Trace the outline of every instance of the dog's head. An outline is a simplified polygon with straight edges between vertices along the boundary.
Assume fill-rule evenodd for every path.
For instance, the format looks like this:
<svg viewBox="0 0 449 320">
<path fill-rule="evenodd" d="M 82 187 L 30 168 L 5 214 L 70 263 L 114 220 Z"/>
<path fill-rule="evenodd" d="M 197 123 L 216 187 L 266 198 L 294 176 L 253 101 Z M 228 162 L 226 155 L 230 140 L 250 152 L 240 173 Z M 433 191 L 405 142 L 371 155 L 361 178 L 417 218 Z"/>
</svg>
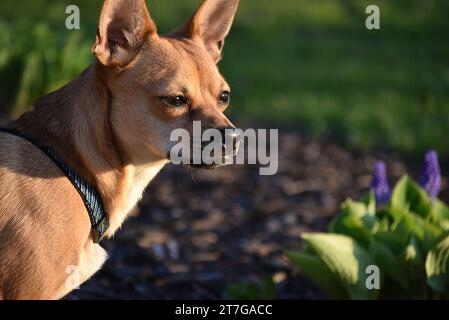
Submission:
<svg viewBox="0 0 449 320">
<path fill-rule="evenodd" d="M 151 18 L 144 0 L 106 0 L 102 10 L 96 39 L 92 50 L 97 59 L 102 79 L 109 89 L 111 105 L 110 116 L 110 123 L 119 142 L 134 162 L 144 163 L 159 158 L 167 158 L 175 142 L 170 140 L 170 135 L 173 130 L 183 128 L 192 133 L 193 121 L 201 121 L 202 131 L 212 127 L 221 130 L 235 128 L 223 113 L 230 103 L 230 88 L 217 68 L 225 38 L 230 30 L 239 0 L 205 0 L 195 14 L 189 19 L 185 25 L 170 35 L 164 36 L 159 35 L 155 24 Z M 236 152 L 234 146 L 232 152 Z"/>
</svg>

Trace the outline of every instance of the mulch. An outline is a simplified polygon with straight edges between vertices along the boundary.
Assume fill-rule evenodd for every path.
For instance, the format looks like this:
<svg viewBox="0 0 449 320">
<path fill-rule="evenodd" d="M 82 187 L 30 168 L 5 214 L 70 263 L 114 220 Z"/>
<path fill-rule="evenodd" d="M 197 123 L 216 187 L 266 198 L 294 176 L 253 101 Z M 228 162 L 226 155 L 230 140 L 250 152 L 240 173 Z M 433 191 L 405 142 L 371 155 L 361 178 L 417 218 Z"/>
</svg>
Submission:
<svg viewBox="0 0 449 320">
<path fill-rule="evenodd" d="M 180 166 L 168 165 L 149 186 L 140 205 L 112 240 L 107 240 L 102 244 L 110 256 L 101 270 L 66 299 L 220 299 L 229 284 L 244 281 L 257 282 L 265 276 L 273 277 L 276 284 L 276 299 L 318 299 L 327 298 L 325 294 L 295 268 L 283 255 L 284 249 L 302 249 L 300 234 L 309 231 L 325 231 L 329 222 L 338 211 L 340 203 L 347 197 L 358 198 L 368 190 L 373 166 L 377 159 L 387 161 L 391 183 L 395 182 L 402 174 L 408 171 L 416 177 L 418 163 L 403 163 L 394 157 L 381 152 L 349 151 L 333 143 L 321 142 L 305 138 L 296 130 L 286 129 L 279 132 L 279 172 L 273 176 L 260 176 L 258 165 L 237 165 L 215 170 L 198 170 Z M 441 195 L 446 201 L 449 197 L 447 190 Z"/>
</svg>

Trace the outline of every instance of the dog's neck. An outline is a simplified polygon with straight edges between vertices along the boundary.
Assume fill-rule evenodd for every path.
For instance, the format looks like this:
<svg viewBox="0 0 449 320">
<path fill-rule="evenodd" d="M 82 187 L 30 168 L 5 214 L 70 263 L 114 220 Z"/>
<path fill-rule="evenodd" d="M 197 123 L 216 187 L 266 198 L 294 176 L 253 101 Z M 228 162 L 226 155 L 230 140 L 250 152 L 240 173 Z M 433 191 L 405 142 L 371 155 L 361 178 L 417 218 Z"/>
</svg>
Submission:
<svg viewBox="0 0 449 320">
<path fill-rule="evenodd" d="M 33 110 L 23 115 L 10 125 L 25 134 L 34 138 L 43 145 L 52 149 L 78 174 L 96 187 L 102 198 L 104 206 L 109 216 L 110 226 L 106 235 L 111 236 L 120 226 L 128 214 L 140 199 L 145 188 L 168 161 L 155 156 L 153 160 L 144 165 L 133 165 L 131 159 L 117 140 L 109 118 L 111 103 L 111 95 L 108 91 L 107 85 L 101 79 L 101 70 L 94 64 L 75 80 L 64 87 L 38 100 Z"/>
</svg>

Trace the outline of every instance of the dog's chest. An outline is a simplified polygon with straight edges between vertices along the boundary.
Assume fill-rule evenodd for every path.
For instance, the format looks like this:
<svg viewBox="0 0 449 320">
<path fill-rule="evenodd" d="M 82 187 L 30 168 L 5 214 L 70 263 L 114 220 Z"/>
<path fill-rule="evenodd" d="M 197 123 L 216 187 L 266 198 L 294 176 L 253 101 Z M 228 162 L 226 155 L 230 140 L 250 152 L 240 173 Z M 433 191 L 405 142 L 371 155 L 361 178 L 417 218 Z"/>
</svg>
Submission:
<svg viewBox="0 0 449 320">
<path fill-rule="evenodd" d="M 159 172 L 162 168 L 162 166 L 150 166 L 148 167 L 138 167 L 134 169 L 131 178 L 128 182 L 127 196 L 125 201 L 123 210 L 127 213 L 133 209 L 137 203 L 141 200 L 143 193 L 147 187 Z"/>
<path fill-rule="evenodd" d="M 126 169 L 126 173 L 127 179 L 120 197 L 121 201 L 114 208 L 110 217 L 110 226 L 107 234 L 112 235 L 121 225 L 130 212 L 141 199 L 144 191 L 149 184 L 155 177 L 167 162 L 166 160 L 146 166 L 138 166 L 140 167 L 133 166 Z"/>
</svg>

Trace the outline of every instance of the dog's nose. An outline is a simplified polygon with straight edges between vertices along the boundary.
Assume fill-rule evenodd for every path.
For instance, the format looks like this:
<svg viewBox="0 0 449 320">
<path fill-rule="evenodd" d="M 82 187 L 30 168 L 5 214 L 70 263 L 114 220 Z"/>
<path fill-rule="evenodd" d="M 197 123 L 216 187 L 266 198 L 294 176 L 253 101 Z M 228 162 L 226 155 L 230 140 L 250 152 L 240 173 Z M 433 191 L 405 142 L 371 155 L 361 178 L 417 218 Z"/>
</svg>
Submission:
<svg viewBox="0 0 449 320">
<path fill-rule="evenodd" d="M 231 142 L 230 146 L 232 146 L 232 154 L 234 155 L 237 153 L 240 140 L 241 132 L 234 127 L 226 127 L 222 128 L 218 128 L 221 134 L 222 138 L 222 142 L 225 147 L 227 147 L 227 143 Z"/>
</svg>

